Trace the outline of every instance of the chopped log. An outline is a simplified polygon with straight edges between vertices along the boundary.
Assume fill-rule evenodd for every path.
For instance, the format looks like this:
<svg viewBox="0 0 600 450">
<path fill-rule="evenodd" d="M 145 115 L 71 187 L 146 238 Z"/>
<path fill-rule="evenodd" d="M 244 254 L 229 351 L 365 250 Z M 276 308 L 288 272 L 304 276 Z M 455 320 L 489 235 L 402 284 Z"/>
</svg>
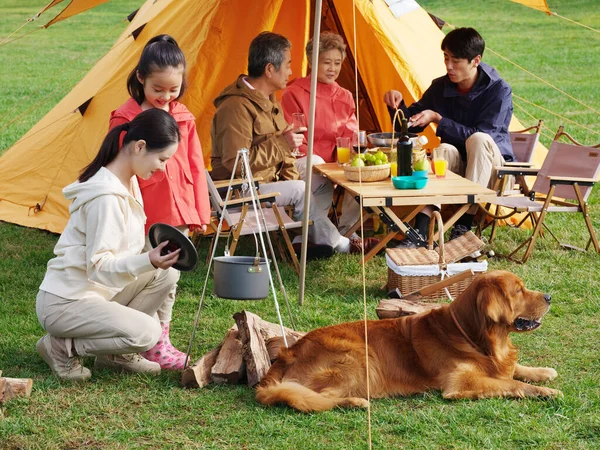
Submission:
<svg viewBox="0 0 600 450">
<path fill-rule="evenodd" d="M 285 346 L 284 341 L 282 336 L 273 336 L 265 341 L 266 346 L 269 356 L 270 362 L 273 363 L 277 359 L 279 352 L 280 348 Z M 286 335 L 288 346 L 292 347 L 291 346 L 301 338 L 293 335 Z"/>
<path fill-rule="evenodd" d="M 6 381 L 5 379 L 0 377 L 0 403 L 2 402 L 5 394 L 6 385 Z M 0 373 L 1 375 L 1 370 Z"/>
<path fill-rule="evenodd" d="M 221 348 L 221 344 L 219 346 L 213 349 L 204 355 L 191 366 L 185 369 L 182 375 L 182 386 L 189 388 L 201 388 L 212 382 L 212 377 L 211 370 L 217 358 Z"/>
<path fill-rule="evenodd" d="M 0 378 L 0 380 L 4 380 L 4 389 L 0 388 L 0 392 L 2 392 L 2 396 L 0 398 L 0 402 L 5 402 L 10 400 L 13 398 L 21 396 L 28 397 L 30 396 L 32 388 L 33 380 L 28 378 L 9 378 Z"/>
<path fill-rule="evenodd" d="M 417 314 L 441 307 L 444 303 L 437 303 L 414 301 L 403 299 L 382 299 L 376 309 L 377 316 L 381 319 L 396 318 L 404 316 Z"/>
<path fill-rule="evenodd" d="M 235 384 L 239 382 L 245 374 L 245 368 L 243 358 L 243 346 L 236 326 L 228 331 L 224 341 L 221 345 L 221 349 L 217 357 L 216 361 L 211 370 L 213 383 L 222 383 Z"/>
<path fill-rule="evenodd" d="M 246 311 L 247 314 L 251 314 L 256 317 L 259 322 L 260 326 L 260 330 L 264 340 L 267 341 L 273 337 L 282 336 L 281 329 L 280 325 L 266 321 L 254 314 Z M 296 331 L 285 327 L 284 328 L 288 342 L 288 344 L 291 345 L 289 341 L 293 338 L 294 342 L 296 341 L 306 334 L 305 332 Z"/>
<path fill-rule="evenodd" d="M 243 356 L 246 366 L 247 382 L 248 386 L 252 387 L 259 383 L 270 367 L 270 361 L 265 342 L 261 334 L 260 320 L 257 315 L 244 311 L 233 314 L 237 324 L 240 336 L 244 349 Z"/>
</svg>

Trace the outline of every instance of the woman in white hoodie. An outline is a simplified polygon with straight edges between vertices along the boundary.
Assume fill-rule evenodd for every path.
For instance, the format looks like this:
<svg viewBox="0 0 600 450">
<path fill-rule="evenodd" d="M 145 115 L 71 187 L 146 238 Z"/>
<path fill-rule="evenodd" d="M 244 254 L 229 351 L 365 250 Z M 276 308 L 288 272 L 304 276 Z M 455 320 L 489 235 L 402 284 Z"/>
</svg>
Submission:
<svg viewBox="0 0 600 450">
<path fill-rule="evenodd" d="M 151 251 L 142 253 L 145 244 L 144 225 L 146 219 L 136 175 L 147 180 L 156 171 L 165 169 L 166 162 L 176 151 L 180 137 L 177 123 L 168 113 L 159 109 L 149 109 L 128 123 L 113 128 L 106 137 L 96 158 L 84 170 L 77 181 L 63 189 L 64 196 L 71 201 L 70 218 L 54 250 L 56 257 L 50 260 L 37 298 L 36 309 L 39 321 L 48 334 L 38 341 L 36 348 L 57 377 L 70 380 L 86 380 L 92 375 L 80 362 L 79 357 L 96 356 L 95 367 L 156 374 L 160 373 L 160 364 L 146 360 L 138 354 L 155 345 L 161 334 L 161 328 L 153 316 L 177 281 L 177 272 L 169 268 L 178 260 L 179 250 L 161 256 L 161 251 L 169 242 L 164 242 Z"/>
</svg>

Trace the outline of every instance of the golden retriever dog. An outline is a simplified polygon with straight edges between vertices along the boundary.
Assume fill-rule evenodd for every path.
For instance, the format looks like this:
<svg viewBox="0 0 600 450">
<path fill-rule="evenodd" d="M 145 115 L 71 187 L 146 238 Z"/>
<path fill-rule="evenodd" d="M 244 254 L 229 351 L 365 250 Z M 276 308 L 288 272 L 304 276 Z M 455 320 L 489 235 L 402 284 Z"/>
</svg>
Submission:
<svg viewBox="0 0 600 450">
<path fill-rule="evenodd" d="M 278 357 L 257 388 L 256 399 L 266 405 L 282 403 L 304 412 L 329 410 L 334 407 L 367 407 L 367 372 L 371 398 L 417 394 L 440 389 L 445 399 L 476 399 L 494 397 L 550 397 L 563 395 L 560 391 L 526 383 L 552 380 L 558 375 L 554 369 L 528 367 L 517 364 L 517 351 L 510 341 L 509 333 L 531 331 L 539 327 L 543 316 L 550 309 L 551 295 L 526 289 L 521 279 L 507 271 L 494 271 L 478 276 L 464 292 L 451 303 L 425 313 L 405 317 L 367 322 L 368 344 L 368 372 L 366 366 L 365 323 L 360 321 L 321 328 L 312 331 L 290 347 L 281 349 Z"/>
</svg>

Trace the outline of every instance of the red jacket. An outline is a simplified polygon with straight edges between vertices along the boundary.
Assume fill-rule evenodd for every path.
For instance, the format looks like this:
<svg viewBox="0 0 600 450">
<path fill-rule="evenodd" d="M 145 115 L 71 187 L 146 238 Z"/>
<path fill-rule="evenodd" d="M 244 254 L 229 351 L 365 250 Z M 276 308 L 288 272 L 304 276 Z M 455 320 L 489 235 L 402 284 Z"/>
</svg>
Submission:
<svg viewBox="0 0 600 450">
<path fill-rule="evenodd" d="M 352 137 L 352 132 L 358 128 L 357 120 L 355 114 L 355 104 L 351 93 L 334 82 L 330 84 L 317 82 L 314 139 L 313 153 L 319 155 L 327 162 L 333 162 L 337 160 L 335 152 L 336 137 Z M 308 119 L 310 98 L 310 76 L 294 79 L 284 90 L 281 102 L 287 123 L 292 123 L 292 113 L 297 112 L 303 112 Z M 299 150 L 303 153 L 307 153 L 307 144 L 302 144 Z"/>
<path fill-rule="evenodd" d="M 210 222 L 210 205 L 202 151 L 195 125 L 195 118 L 185 106 L 174 100 L 170 105 L 170 113 L 178 123 L 181 138 L 177 151 L 167 162 L 165 172 L 158 171 L 148 180 L 138 179 L 144 203 L 144 208 L 147 218 L 145 232 L 154 223 L 160 222 L 175 226 L 187 225 L 193 228 Z M 143 111 L 135 99 L 131 98 L 111 114 L 109 129 L 130 121 Z"/>
</svg>

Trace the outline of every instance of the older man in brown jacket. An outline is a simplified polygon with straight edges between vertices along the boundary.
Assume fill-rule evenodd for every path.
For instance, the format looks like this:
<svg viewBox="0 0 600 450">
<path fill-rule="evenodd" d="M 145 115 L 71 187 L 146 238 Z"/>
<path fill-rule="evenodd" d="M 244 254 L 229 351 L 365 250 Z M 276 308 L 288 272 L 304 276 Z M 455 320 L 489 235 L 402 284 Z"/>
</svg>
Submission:
<svg viewBox="0 0 600 450">
<path fill-rule="evenodd" d="M 291 152 L 302 144 L 304 128 L 292 128 L 285 120 L 281 106 L 274 96 L 277 91 L 285 88 L 291 72 L 290 43 L 288 39 L 275 33 L 263 32 L 254 39 L 250 46 L 248 60 L 248 75 L 240 75 L 234 83 L 226 87 L 214 101 L 217 109 L 211 126 L 212 150 L 211 162 L 213 167 L 212 178 L 218 180 L 230 178 L 238 150 L 246 147 L 249 151 L 249 161 L 253 176 L 262 178 L 261 193 L 280 192 L 276 200 L 279 205 L 292 205 L 294 209 L 294 218 L 299 221 L 304 213 L 304 201 L 305 183 L 300 178 Z M 318 212 L 312 200 L 309 216 L 314 222 L 309 232 L 309 239 L 312 244 L 330 247 L 339 252 L 359 253 L 364 242 L 359 239 L 351 240 L 341 235 L 325 214 Z M 369 248 L 377 242 L 370 238 L 366 243 Z M 237 176 L 241 175 L 241 168 L 238 164 Z"/>
</svg>

